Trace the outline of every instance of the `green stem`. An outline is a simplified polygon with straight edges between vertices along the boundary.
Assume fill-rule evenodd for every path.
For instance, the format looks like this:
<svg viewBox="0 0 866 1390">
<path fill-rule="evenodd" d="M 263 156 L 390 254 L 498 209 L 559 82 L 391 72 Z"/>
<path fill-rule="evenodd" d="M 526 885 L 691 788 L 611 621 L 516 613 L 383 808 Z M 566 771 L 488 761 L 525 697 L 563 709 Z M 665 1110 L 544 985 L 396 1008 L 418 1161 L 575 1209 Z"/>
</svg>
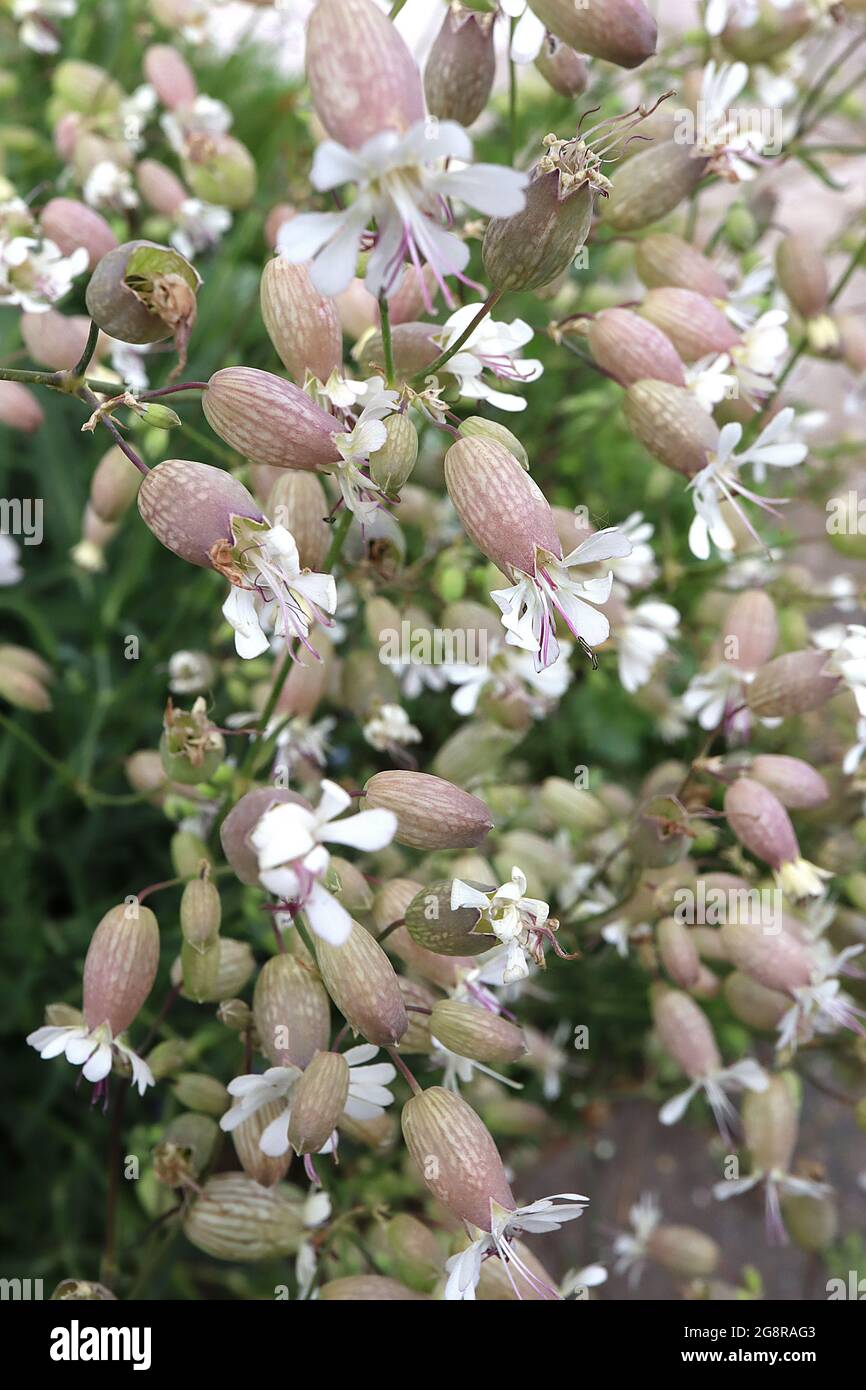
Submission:
<svg viewBox="0 0 866 1390">
<path fill-rule="evenodd" d="M 518 19 L 512 18 L 510 22 L 508 69 L 509 87 L 509 163 L 513 166 L 515 161 L 517 137 L 516 126 L 517 100 L 517 75 L 516 66 L 511 54 L 511 47 Z"/>
<path fill-rule="evenodd" d="M 99 418 L 113 438 L 116 445 L 121 451 L 143 475 L 147 475 L 150 471 L 148 466 L 135 451 L 126 442 L 117 427 L 107 414 L 102 414 Z M 100 403 L 90 389 L 85 386 L 78 393 L 79 397 L 95 410 L 100 409 Z"/>
<path fill-rule="evenodd" d="M 413 376 L 412 381 L 423 379 L 436 374 L 461 348 L 465 344 L 482 321 L 492 310 L 502 296 L 502 291 L 494 290 L 487 298 L 479 311 L 464 331 L 447 350 L 446 350 L 427 367 Z"/>
<path fill-rule="evenodd" d="M 388 17 L 393 21 L 400 13 L 406 3 L 406 0 L 395 0 L 395 3 L 393 4 Z"/>
<path fill-rule="evenodd" d="M 0 380 L 8 380 L 27 385 L 37 385 L 61 391 L 67 394 L 74 394 L 76 390 L 76 380 L 73 373 L 61 371 L 55 372 L 46 372 L 29 369 L 16 369 L 0 366 Z M 117 395 L 119 383 L 115 382 L 111 383 L 88 379 L 85 384 L 92 390 L 104 395 Z"/>
<path fill-rule="evenodd" d="M 241 776 L 246 775 L 251 771 L 261 747 L 261 737 L 266 729 L 276 707 L 293 663 L 291 651 L 287 647 L 278 670 L 258 723 L 258 738 L 252 738 L 240 768 Z"/>
<path fill-rule="evenodd" d="M 72 370 L 72 376 L 76 378 L 83 377 L 95 353 L 100 330 L 95 322 L 91 321 L 87 340 L 81 356 Z"/>
<path fill-rule="evenodd" d="M 395 378 L 393 347 L 389 308 L 387 294 L 383 291 L 379 297 L 380 321 L 386 377 L 386 386 L 393 389 Z"/>
<path fill-rule="evenodd" d="M 352 512 L 345 507 L 335 524 L 332 540 L 325 562 L 324 568 L 326 572 L 331 572 L 334 566 L 339 558 L 352 521 Z"/>
</svg>

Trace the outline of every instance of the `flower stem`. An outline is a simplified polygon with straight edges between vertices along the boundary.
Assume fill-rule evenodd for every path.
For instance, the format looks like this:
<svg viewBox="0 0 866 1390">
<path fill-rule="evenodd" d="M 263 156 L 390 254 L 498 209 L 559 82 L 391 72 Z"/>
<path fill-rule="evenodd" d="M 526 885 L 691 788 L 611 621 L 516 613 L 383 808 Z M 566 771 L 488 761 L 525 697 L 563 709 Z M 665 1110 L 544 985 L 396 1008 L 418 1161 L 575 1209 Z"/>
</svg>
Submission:
<svg viewBox="0 0 866 1390">
<path fill-rule="evenodd" d="M 379 297 L 379 306 L 386 379 L 387 388 L 393 388 L 395 379 L 392 334 L 387 294 L 383 291 Z"/>
<path fill-rule="evenodd" d="M 91 320 L 87 340 L 81 356 L 71 371 L 74 378 L 83 377 L 94 355 L 96 348 L 100 331 L 96 323 Z"/>
<path fill-rule="evenodd" d="M 406 1080 L 414 1094 L 421 1094 L 423 1089 L 417 1081 L 395 1048 L 389 1047 L 385 1047 L 394 1064 Z"/>
<path fill-rule="evenodd" d="M 508 144 L 509 164 L 513 166 L 516 152 L 517 73 L 515 63 L 511 53 L 511 47 L 517 23 L 517 18 L 511 18 L 510 24 L 508 69 L 509 91 L 509 129 Z"/>
<path fill-rule="evenodd" d="M 407 0 L 394 0 L 394 1 L 389 14 L 389 18 L 393 21 L 399 14 L 403 8 Z"/>
<path fill-rule="evenodd" d="M 427 367 L 413 376 L 412 381 L 423 379 L 436 373 L 453 357 L 468 340 L 482 321 L 492 310 L 502 296 L 502 291 L 494 290 L 487 298 L 479 311 L 464 331 L 447 350 L 446 350 Z"/>
<path fill-rule="evenodd" d="M 339 558 L 351 524 L 352 512 L 346 507 L 335 524 L 333 536 L 324 567 L 326 572 L 330 572 Z"/>
<path fill-rule="evenodd" d="M 150 471 L 148 466 L 135 451 L 127 444 L 117 427 L 107 414 L 100 415 L 100 421 L 112 436 L 116 445 L 143 475 L 147 475 Z M 93 408 L 98 410 L 101 405 L 89 387 L 83 386 L 78 393 L 79 397 Z"/>
</svg>

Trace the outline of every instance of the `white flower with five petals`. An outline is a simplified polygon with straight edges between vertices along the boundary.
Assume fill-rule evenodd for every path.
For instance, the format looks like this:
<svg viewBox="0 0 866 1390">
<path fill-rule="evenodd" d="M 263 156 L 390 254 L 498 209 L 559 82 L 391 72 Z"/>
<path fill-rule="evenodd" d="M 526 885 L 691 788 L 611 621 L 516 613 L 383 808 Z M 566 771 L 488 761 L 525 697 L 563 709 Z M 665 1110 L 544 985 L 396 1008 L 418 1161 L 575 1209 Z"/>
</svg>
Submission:
<svg viewBox="0 0 866 1390">
<path fill-rule="evenodd" d="M 447 1281 L 444 1296 L 445 1301 L 474 1301 L 483 1262 L 492 1256 L 500 1259 L 517 1297 L 521 1296 L 514 1279 L 515 1273 L 544 1299 L 559 1300 L 561 1296 L 557 1289 L 545 1282 L 526 1262 L 515 1248 L 514 1239 L 524 1234 L 532 1235 L 545 1234 L 582 1215 L 588 1199 L 580 1194 L 561 1193 L 510 1211 L 491 1201 L 491 1232 L 483 1232 L 465 1249 L 446 1261 Z"/>
<path fill-rule="evenodd" d="M 273 527 L 247 518 L 233 518 L 235 544 L 231 553 L 232 588 L 222 610 L 224 617 L 234 630 L 236 649 L 241 658 L 251 659 L 267 651 L 270 644 L 265 628 L 284 637 L 287 642 L 297 639 L 310 649 L 309 634 L 313 621 L 326 624 L 336 607 L 336 588 L 333 576 L 302 569 L 296 544 L 290 532 L 282 526 Z"/>
<path fill-rule="evenodd" d="M 534 337 L 532 328 L 519 318 L 509 323 L 496 321 L 487 315 L 442 370 L 457 378 L 460 397 L 472 400 L 486 400 L 491 406 L 515 413 L 524 410 L 528 402 L 521 396 L 495 389 L 484 376 L 486 372 L 495 378 L 528 384 L 538 379 L 543 373 L 543 364 L 538 359 L 525 359 L 520 356 L 522 350 Z M 480 303 L 464 305 L 454 312 L 433 338 L 443 350 L 447 350 L 463 333 L 482 308 Z"/>
<path fill-rule="evenodd" d="M 44 1026 L 27 1035 L 26 1042 L 37 1050 L 45 1061 L 63 1054 L 71 1065 L 80 1066 L 85 1079 L 93 1083 L 98 1083 L 104 1080 L 112 1070 L 116 1054 L 131 1066 L 133 1084 L 142 1096 L 147 1087 L 155 1084 L 150 1067 L 128 1045 L 113 1037 L 107 1023 L 89 1030 L 85 1024 L 69 1026 Z"/>
</svg>

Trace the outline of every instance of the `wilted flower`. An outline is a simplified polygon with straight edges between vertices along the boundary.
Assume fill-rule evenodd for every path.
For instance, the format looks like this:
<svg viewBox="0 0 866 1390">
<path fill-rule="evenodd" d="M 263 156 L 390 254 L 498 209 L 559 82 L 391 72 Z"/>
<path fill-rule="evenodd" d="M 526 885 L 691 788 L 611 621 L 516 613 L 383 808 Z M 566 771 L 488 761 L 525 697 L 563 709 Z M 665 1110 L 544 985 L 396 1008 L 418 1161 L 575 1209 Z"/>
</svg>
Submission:
<svg viewBox="0 0 866 1390">
<path fill-rule="evenodd" d="M 491 892 L 483 892 L 455 878 L 452 884 L 450 908 L 475 907 L 481 911 L 480 929 L 493 933 L 507 948 L 508 955 L 503 980 L 507 983 L 526 978 L 529 972 L 526 956 L 543 963 L 543 939 L 552 937 L 555 924 L 548 924 L 550 910 L 547 903 L 526 896 L 527 878 L 520 868 L 513 867 L 510 881 Z"/>
</svg>

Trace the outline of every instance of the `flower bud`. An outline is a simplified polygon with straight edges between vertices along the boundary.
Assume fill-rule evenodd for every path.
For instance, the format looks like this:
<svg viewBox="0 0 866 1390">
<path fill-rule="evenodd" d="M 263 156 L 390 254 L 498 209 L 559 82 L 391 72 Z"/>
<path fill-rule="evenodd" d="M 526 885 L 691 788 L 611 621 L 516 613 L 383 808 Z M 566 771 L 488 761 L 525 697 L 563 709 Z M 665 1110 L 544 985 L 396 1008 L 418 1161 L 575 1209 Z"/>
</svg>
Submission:
<svg viewBox="0 0 866 1390">
<path fill-rule="evenodd" d="M 635 824 L 631 844 L 631 851 L 635 861 L 643 867 L 660 868 L 676 863 L 683 858 L 688 846 L 687 821 L 679 802 L 670 797 L 657 796 L 651 799 L 642 806 Z"/>
<path fill-rule="evenodd" d="M 190 711 L 176 710 L 169 699 L 164 718 L 164 728 L 160 744 L 160 753 L 167 776 L 173 781 L 187 786 L 209 780 L 225 758 L 225 741 L 219 730 L 214 727 L 207 714 L 204 698 L 198 697 Z"/>
<path fill-rule="evenodd" d="M 415 1217 L 407 1213 L 398 1213 L 387 1221 L 381 1234 L 382 1248 L 391 1269 L 411 1288 L 420 1292 L 430 1292 L 443 1271 L 444 1258 L 440 1245 L 433 1232 Z"/>
<path fill-rule="evenodd" d="M 379 1046 L 392 1045 L 400 1041 L 408 1026 L 408 1018 L 396 974 L 387 956 L 370 933 L 353 921 L 350 937 L 340 946 L 334 946 L 319 938 L 316 942 L 317 961 L 326 989 L 353 1030 Z"/>
<path fill-rule="evenodd" d="M 826 259 L 813 237 L 800 234 L 786 236 L 779 243 L 776 252 L 776 268 L 779 284 L 797 312 L 807 323 L 807 330 L 813 350 L 821 351 L 838 346 L 838 329 L 827 316 L 829 293 L 829 282 Z"/>
<path fill-rule="evenodd" d="M 529 461 L 527 453 L 520 440 L 507 427 L 496 421 L 477 416 L 470 416 L 463 420 L 458 427 L 458 432 L 462 438 L 479 438 L 485 440 L 490 440 L 503 446 L 514 456 L 525 470 L 529 470 Z"/>
<path fill-rule="evenodd" d="M 573 0 L 536 0 L 532 10 L 551 32 L 578 52 L 601 58 L 625 68 L 634 68 L 646 61 L 656 51 L 657 29 L 655 21 L 642 0 L 605 0 L 577 6 Z"/>
<path fill-rule="evenodd" d="M 353 150 L 385 130 L 402 132 L 424 117 L 424 100 L 420 74 L 407 46 L 390 20 L 371 0 L 319 0 L 306 27 L 306 71 L 315 110 L 330 136 Z"/>
<path fill-rule="evenodd" d="M 609 814 L 606 808 L 593 794 L 563 778 L 549 777 L 542 783 L 539 794 L 539 802 L 556 823 L 577 834 L 593 833 L 603 829 L 609 823 Z"/>
<path fill-rule="evenodd" d="M 193 880 L 185 885 L 180 906 L 180 922 L 183 938 L 190 945 L 198 948 L 214 943 L 219 935 L 221 919 L 221 904 L 218 890 L 209 878 L 202 877 Z"/>
<path fill-rule="evenodd" d="M 480 910 L 470 907 L 451 909 L 452 879 L 435 882 L 421 890 L 406 907 L 404 913 L 406 928 L 414 942 L 428 950 L 450 956 L 473 956 L 491 948 L 495 943 L 495 938 L 483 931 L 476 934 L 474 930 L 480 919 Z"/>
<path fill-rule="evenodd" d="M 758 19 L 747 13 L 740 16 L 734 12 L 726 25 L 721 38 L 725 50 L 732 56 L 748 64 L 765 63 L 782 53 L 811 28 L 814 22 L 811 7 L 802 0 L 797 0 L 781 9 L 769 0 L 760 0 Z"/>
<path fill-rule="evenodd" d="M 213 866 L 205 841 L 191 831 L 177 831 L 172 837 L 170 849 L 173 870 L 179 878 L 191 878 L 199 873 L 203 861 Z M 165 785 L 165 774 L 158 753 L 150 754 L 150 750 L 143 750 L 128 761 L 136 760 L 133 776 L 128 765 L 126 773 L 131 783 L 138 791 Z M 156 780 L 156 766 L 144 762 L 149 757 L 157 758 L 161 781 Z"/>
<path fill-rule="evenodd" d="M 498 707 L 490 702 L 491 712 L 508 728 L 492 722 L 469 721 L 460 727 L 442 744 L 431 765 L 436 775 L 460 785 L 471 784 L 495 769 L 520 740 L 520 735 L 529 723 L 523 703 L 519 698 L 511 706 L 505 698 Z"/>
<path fill-rule="evenodd" d="M 191 564 L 212 569 L 223 548 L 234 544 L 232 521 L 234 517 L 245 517 L 262 522 L 263 517 L 254 500 L 243 484 L 223 469 L 190 460 L 170 459 L 152 468 L 144 478 L 138 494 L 138 507 L 145 524 L 165 547 Z"/>
<path fill-rule="evenodd" d="M 179 51 L 170 45 L 154 44 L 145 49 L 142 62 L 145 78 L 154 89 L 160 102 L 170 110 L 192 105 L 198 93 L 195 77 Z"/>
<path fill-rule="evenodd" d="M 182 367 L 186 359 L 186 348 L 196 316 L 196 294 L 201 281 L 191 264 L 175 250 L 147 241 L 140 240 L 125 243 L 104 255 L 95 268 L 86 290 L 86 305 L 92 319 L 108 335 L 123 342 L 138 344 L 150 343 L 173 337 Z"/>
<path fill-rule="evenodd" d="M 840 349 L 842 357 L 848 367 L 858 375 L 866 370 L 866 323 L 861 316 L 853 314 L 842 314 L 835 320 L 840 340 Z"/>
<path fill-rule="evenodd" d="M 745 1139 L 755 1168 L 767 1173 L 775 1171 L 789 1172 L 797 1140 L 799 1103 L 797 1078 L 790 1072 L 770 1074 L 768 1087 L 760 1092 L 749 1091 L 745 1096 L 742 1108 L 742 1122 Z"/>
<path fill-rule="evenodd" d="M 281 1157 L 272 1157 L 265 1154 L 260 1147 L 260 1139 L 266 1127 L 285 1113 L 285 1101 L 275 1100 L 261 1107 L 230 1132 L 235 1151 L 245 1173 L 264 1187 L 272 1187 L 284 1178 L 291 1164 L 292 1154 L 290 1149 Z M 232 1107 L 241 1103 L 238 1097 Z"/>
<path fill-rule="evenodd" d="M 781 1205 L 785 1228 L 798 1248 L 813 1254 L 819 1254 L 835 1243 L 839 1231 L 838 1211 L 834 1197 L 830 1195 L 818 1197 L 808 1194 L 783 1196 Z"/>
<path fill-rule="evenodd" d="M 639 241 L 635 249 L 635 268 L 644 285 L 651 289 L 667 286 L 675 286 L 703 295 L 712 300 L 727 298 L 728 284 L 709 259 L 694 246 L 680 237 L 667 233 L 654 233 Z"/>
<path fill-rule="evenodd" d="M 628 387 L 639 381 L 649 379 L 661 380 L 678 387 L 686 387 L 685 368 L 677 350 L 665 331 L 629 310 L 613 308 L 602 311 L 590 320 L 587 329 L 587 338 L 596 363 L 622 385 Z"/>
<path fill-rule="evenodd" d="M 452 120 L 465 127 L 470 126 L 482 113 L 491 94 L 496 72 L 496 60 L 494 46 L 494 14 L 478 14 L 457 3 L 449 5 L 442 27 L 430 51 L 424 71 L 424 90 L 430 115 L 443 120 Z"/>
<path fill-rule="evenodd" d="M 736 970 L 727 976 L 724 982 L 723 989 L 729 1007 L 736 1018 L 751 1028 L 769 1031 L 775 1030 L 784 1015 L 791 1007 L 790 998 L 785 994 L 766 986 L 749 974 Z M 744 924 L 743 939 L 746 931 L 754 929 Z"/>
<path fill-rule="evenodd" d="M 222 1002 L 216 1012 L 217 1019 L 233 1032 L 242 1033 L 250 1031 L 253 1027 L 253 1017 L 252 1012 L 246 1002 L 240 999 L 227 999 Z"/>
<path fill-rule="evenodd" d="M 186 1061 L 188 1053 L 188 1045 L 180 1039 L 168 1039 L 155 1045 L 148 1053 L 147 1061 L 152 1074 L 157 1081 L 171 1077 L 181 1069 Z"/>
<path fill-rule="evenodd" d="M 255 162 L 248 149 L 235 138 L 227 134 L 198 134 L 187 139 L 181 163 L 183 175 L 194 195 L 206 203 L 232 210 L 244 209 L 252 200 L 255 193 L 257 177 Z"/>
<path fill-rule="evenodd" d="M 430 1021 L 430 1033 L 451 1052 L 487 1065 L 497 1066 L 515 1062 L 525 1055 L 527 1047 L 523 1031 L 503 1017 L 477 1005 L 450 1000 L 435 1003 Z"/>
<path fill-rule="evenodd" d="M 558 95 L 571 99 L 580 95 L 586 90 L 589 80 L 589 70 L 585 59 L 571 47 L 548 32 L 545 37 L 540 51 L 535 61 L 536 68 L 547 83 Z"/>
<path fill-rule="evenodd" d="M 754 672 L 770 660 L 777 645 L 779 632 L 775 606 L 771 598 L 763 590 L 745 590 L 731 602 L 724 617 L 722 633 L 726 659 L 743 671 Z"/>
<path fill-rule="evenodd" d="M 654 1025 L 660 1041 L 665 1050 L 691 1080 L 699 1079 L 718 1071 L 722 1065 L 721 1059 L 710 1024 L 701 1008 L 690 996 L 680 991 L 661 987 L 651 989 L 651 1004 Z"/>
<path fill-rule="evenodd" d="M 332 538 L 331 529 L 325 519 L 329 505 L 318 477 L 310 472 L 290 469 L 279 471 L 267 498 L 266 513 L 274 526 L 281 525 L 291 532 L 297 545 L 301 567 L 322 571 Z"/>
<path fill-rule="evenodd" d="M 46 712 L 52 708 L 52 700 L 46 687 L 54 677 L 51 668 L 36 654 L 25 648 L 4 643 L 0 648 L 0 697 L 16 707 L 35 712 Z"/>
<path fill-rule="evenodd" d="M 17 382 L 0 380 L 0 424 L 25 433 L 31 433 L 40 428 L 44 420 L 44 414 L 41 406 L 33 393 Z"/>
<path fill-rule="evenodd" d="M 20 321 L 22 336 L 30 358 L 39 365 L 54 370 L 68 370 L 75 366 L 82 356 L 89 333 L 89 320 L 82 315 L 66 316 L 53 309 L 49 309 L 44 312 L 22 314 Z"/>
<path fill-rule="evenodd" d="M 562 553 L 550 505 L 535 482 L 507 449 L 493 441 L 476 437 L 459 439 L 445 455 L 445 478 L 448 491 L 464 529 L 476 546 L 506 574 L 515 569 L 534 574 L 536 546 L 558 556 Z"/>
<path fill-rule="evenodd" d="M 196 947 L 184 940 L 181 947 L 181 967 L 183 982 L 182 992 L 184 997 L 200 1004 L 212 1000 L 219 978 L 220 954 L 219 938 Z"/>
<path fill-rule="evenodd" d="M 724 810 L 731 830 L 744 847 L 776 870 L 783 864 L 799 858 L 799 848 L 794 830 L 786 810 L 776 796 L 764 786 L 748 777 L 742 777 L 733 782 L 725 791 Z"/>
<path fill-rule="evenodd" d="M 722 311 L 705 296 L 690 290 L 676 287 L 663 287 L 648 291 L 638 313 L 666 334 L 683 361 L 691 363 L 711 354 L 726 352 L 739 341 L 739 336 Z"/>
<path fill-rule="evenodd" d="M 648 1258 L 678 1279 L 693 1279 L 706 1278 L 716 1270 L 722 1253 L 717 1243 L 705 1233 L 689 1226 L 659 1225 L 653 1230 L 648 1238 L 646 1248 Z"/>
<path fill-rule="evenodd" d="M 178 1075 L 173 1090 L 180 1104 L 191 1110 L 217 1118 L 223 1115 L 230 1107 L 230 1097 L 225 1085 L 217 1079 L 203 1073 L 186 1072 Z"/>
<path fill-rule="evenodd" d="M 254 1019 L 262 1050 L 274 1066 L 293 1065 L 304 1069 L 316 1053 L 327 1051 L 330 1035 L 330 1009 L 327 994 L 313 968 L 290 954 L 281 954 L 270 959 L 262 969 L 256 982 L 253 1004 Z"/>
<path fill-rule="evenodd" d="M 492 1203 L 512 1211 L 516 1206 L 495 1141 L 479 1116 L 460 1096 L 441 1087 L 433 1087 L 415 1095 L 404 1105 L 401 1119 L 404 1138 L 410 1154 L 432 1194 L 459 1219 L 486 1231 L 491 1231 L 493 1220 Z"/>
<path fill-rule="evenodd" d="M 298 1155 L 318 1152 L 331 1136 L 345 1107 L 349 1085 L 349 1068 L 344 1056 L 330 1051 L 316 1053 L 292 1091 L 289 1140 Z"/>
<path fill-rule="evenodd" d="M 797 758 L 783 755 L 762 754 L 755 757 L 749 769 L 750 776 L 774 794 L 785 807 L 793 809 L 810 809 L 818 806 L 828 799 L 830 791 L 825 778 L 807 763 Z"/>
<path fill-rule="evenodd" d="M 109 910 L 100 921 L 91 940 L 84 965 L 83 1010 L 88 1029 L 92 1030 L 107 1022 L 113 1038 L 123 1033 L 134 1020 L 151 991 L 159 965 L 159 932 L 157 920 L 152 911 L 134 900 Z"/>
<path fill-rule="evenodd" d="M 669 976 L 681 989 L 690 989 L 698 982 L 701 971 L 700 960 L 696 946 L 687 928 L 672 917 L 668 917 L 660 922 L 656 929 L 656 940 L 660 958 Z"/>
<path fill-rule="evenodd" d="M 104 68 L 79 60 L 64 60 L 57 65 L 52 76 L 52 85 L 54 92 L 67 108 L 88 115 L 104 114 L 118 110 L 124 98 L 123 90 Z"/>
<path fill-rule="evenodd" d="M 482 247 L 484 270 L 493 288 L 501 293 L 510 290 L 535 290 L 547 285 L 568 269 L 586 238 L 591 227 L 594 203 L 593 187 L 590 181 L 569 182 L 560 166 L 544 171 L 538 165 L 525 191 L 525 205 L 522 211 L 508 218 L 494 217 L 488 223 Z"/>
<path fill-rule="evenodd" d="M 418 453 L 418 436 L 415 426 L 406 414 L 397 413 L 388 417 L 384 422 L 387 437 L 382 447 L 374 452 L 370 461 L 370 471 L 374 482 L 389 496 L 395 496 L 414 471 Z"/>
<path fill-rule="evenodd" d="M 397 817 L 398 826 L 395 838 L 398 843 L 419 849 L 445 849 L 474 848 L 483 841 L 493 825 L 488 808 L 480 799 L 442 779 L 428 774 L 395 770 L 378 773 L 368 780 L 364 787 L 365 806 L 389 808 Z"/>
<path fill-rule="evenodd" d="M 349 1276 L 327 1281 L 318 1288 L 318 1299 L 326 1301 L 412 1301 L 425 1300 L 426 1295 L 414 1291 L 396 1280 L 379 1275 L 368 1274 Z"/>
<path fill-rule="evenodd" d="M 101 458 L 91 478 L 89 499 L 91 508 L 102 521 L 112 523 L 120 519 L 137 496 L 142 480 L 142 475 L 118 447 L 112 446 Z"/>
<path fill-rule="evenodd" d="M 248 943 L 233 939 L 220 937 L 218 943 L 219 954 L 218 971 L 215 984 L 212 990 L 208 990 L 198 1002 L 218 1003 L 223 1000 L 232 998 L 242 990 L 255 970 L 255 960 Z M 177 960 L 172 971 L 172 982 L 184 987 L 182 960 Z"/>
<path fill-rule="evenodd" d="M 719 429 L 691 392 L 664 381 L 644 380 L 629 386 L 624 403 L 624 412 L 628 427 L 653 457 L 673 470 L 690 477 L 705 467 L 718 442 Z"/>
<path fill-rule="evenodd" d="M 151 209 L 164 216 L 173 218 L 189 195 L 183 184 L 169 167 L 153 159 L 145 159 L 140 161 L 136 168 L 136 180 L 141 196 Z"/>
<path fill-rule="evenodd" d="M 195 1247 L 218 1259 L 246 1262 L 279 1258 L 296 1253 L 303 1238 L 304 1230 L 301 1207 L 279 1187 L 265 1188 L 245 1174 L 229 1172 L 211 1176 L 194 1202 L 188 1207 L 183 1220 L 184 1234 Z"/>
<path fill-rule="evenodd" d="M 309 469 L 336 462 L 339 456 L 332 437 L 339 429 L 338 422 L 319 407 L 295 385 L 267 372 L 246 367 L 220 369 L 211 378 L 201 400 L 205 416 L 217 435 L 238 452 L 254 462 L 276 466 Z"/>
<path fill-rule="evenodd" d="M 768 989 L 782 993 L 789 993 L 794 989 L 810 984 L 812 976 L 812 958 L 808 947 L 785 929 L 771 936 L 752 923 L 728 922 L 719 928 L 726 954 L 737 969 L 750 976 Z"/>
<path fill-rule="evenodd" d="M 689 146 L 673 139 L 648 146 L 622 164 L 614 177 L 609 198 L 602 203 L 601 216 L 604 223 L 621 233 L 638 230 L 664 218 L 692 193 L 704 176 L 707 160 L 693 157 Z"/>
<path fill-rule="evenodd" d="M 278 256 L 266 263 L 262 274 L 260 294 L 262 316 L 267 333 L 280 359 L 295 382 L 302 386 L 308 373 L 324 382 L 342 365 L 342 334 L 334 302 L 316 292 L 305 265 L 292 265 Z"/>
</svg>

